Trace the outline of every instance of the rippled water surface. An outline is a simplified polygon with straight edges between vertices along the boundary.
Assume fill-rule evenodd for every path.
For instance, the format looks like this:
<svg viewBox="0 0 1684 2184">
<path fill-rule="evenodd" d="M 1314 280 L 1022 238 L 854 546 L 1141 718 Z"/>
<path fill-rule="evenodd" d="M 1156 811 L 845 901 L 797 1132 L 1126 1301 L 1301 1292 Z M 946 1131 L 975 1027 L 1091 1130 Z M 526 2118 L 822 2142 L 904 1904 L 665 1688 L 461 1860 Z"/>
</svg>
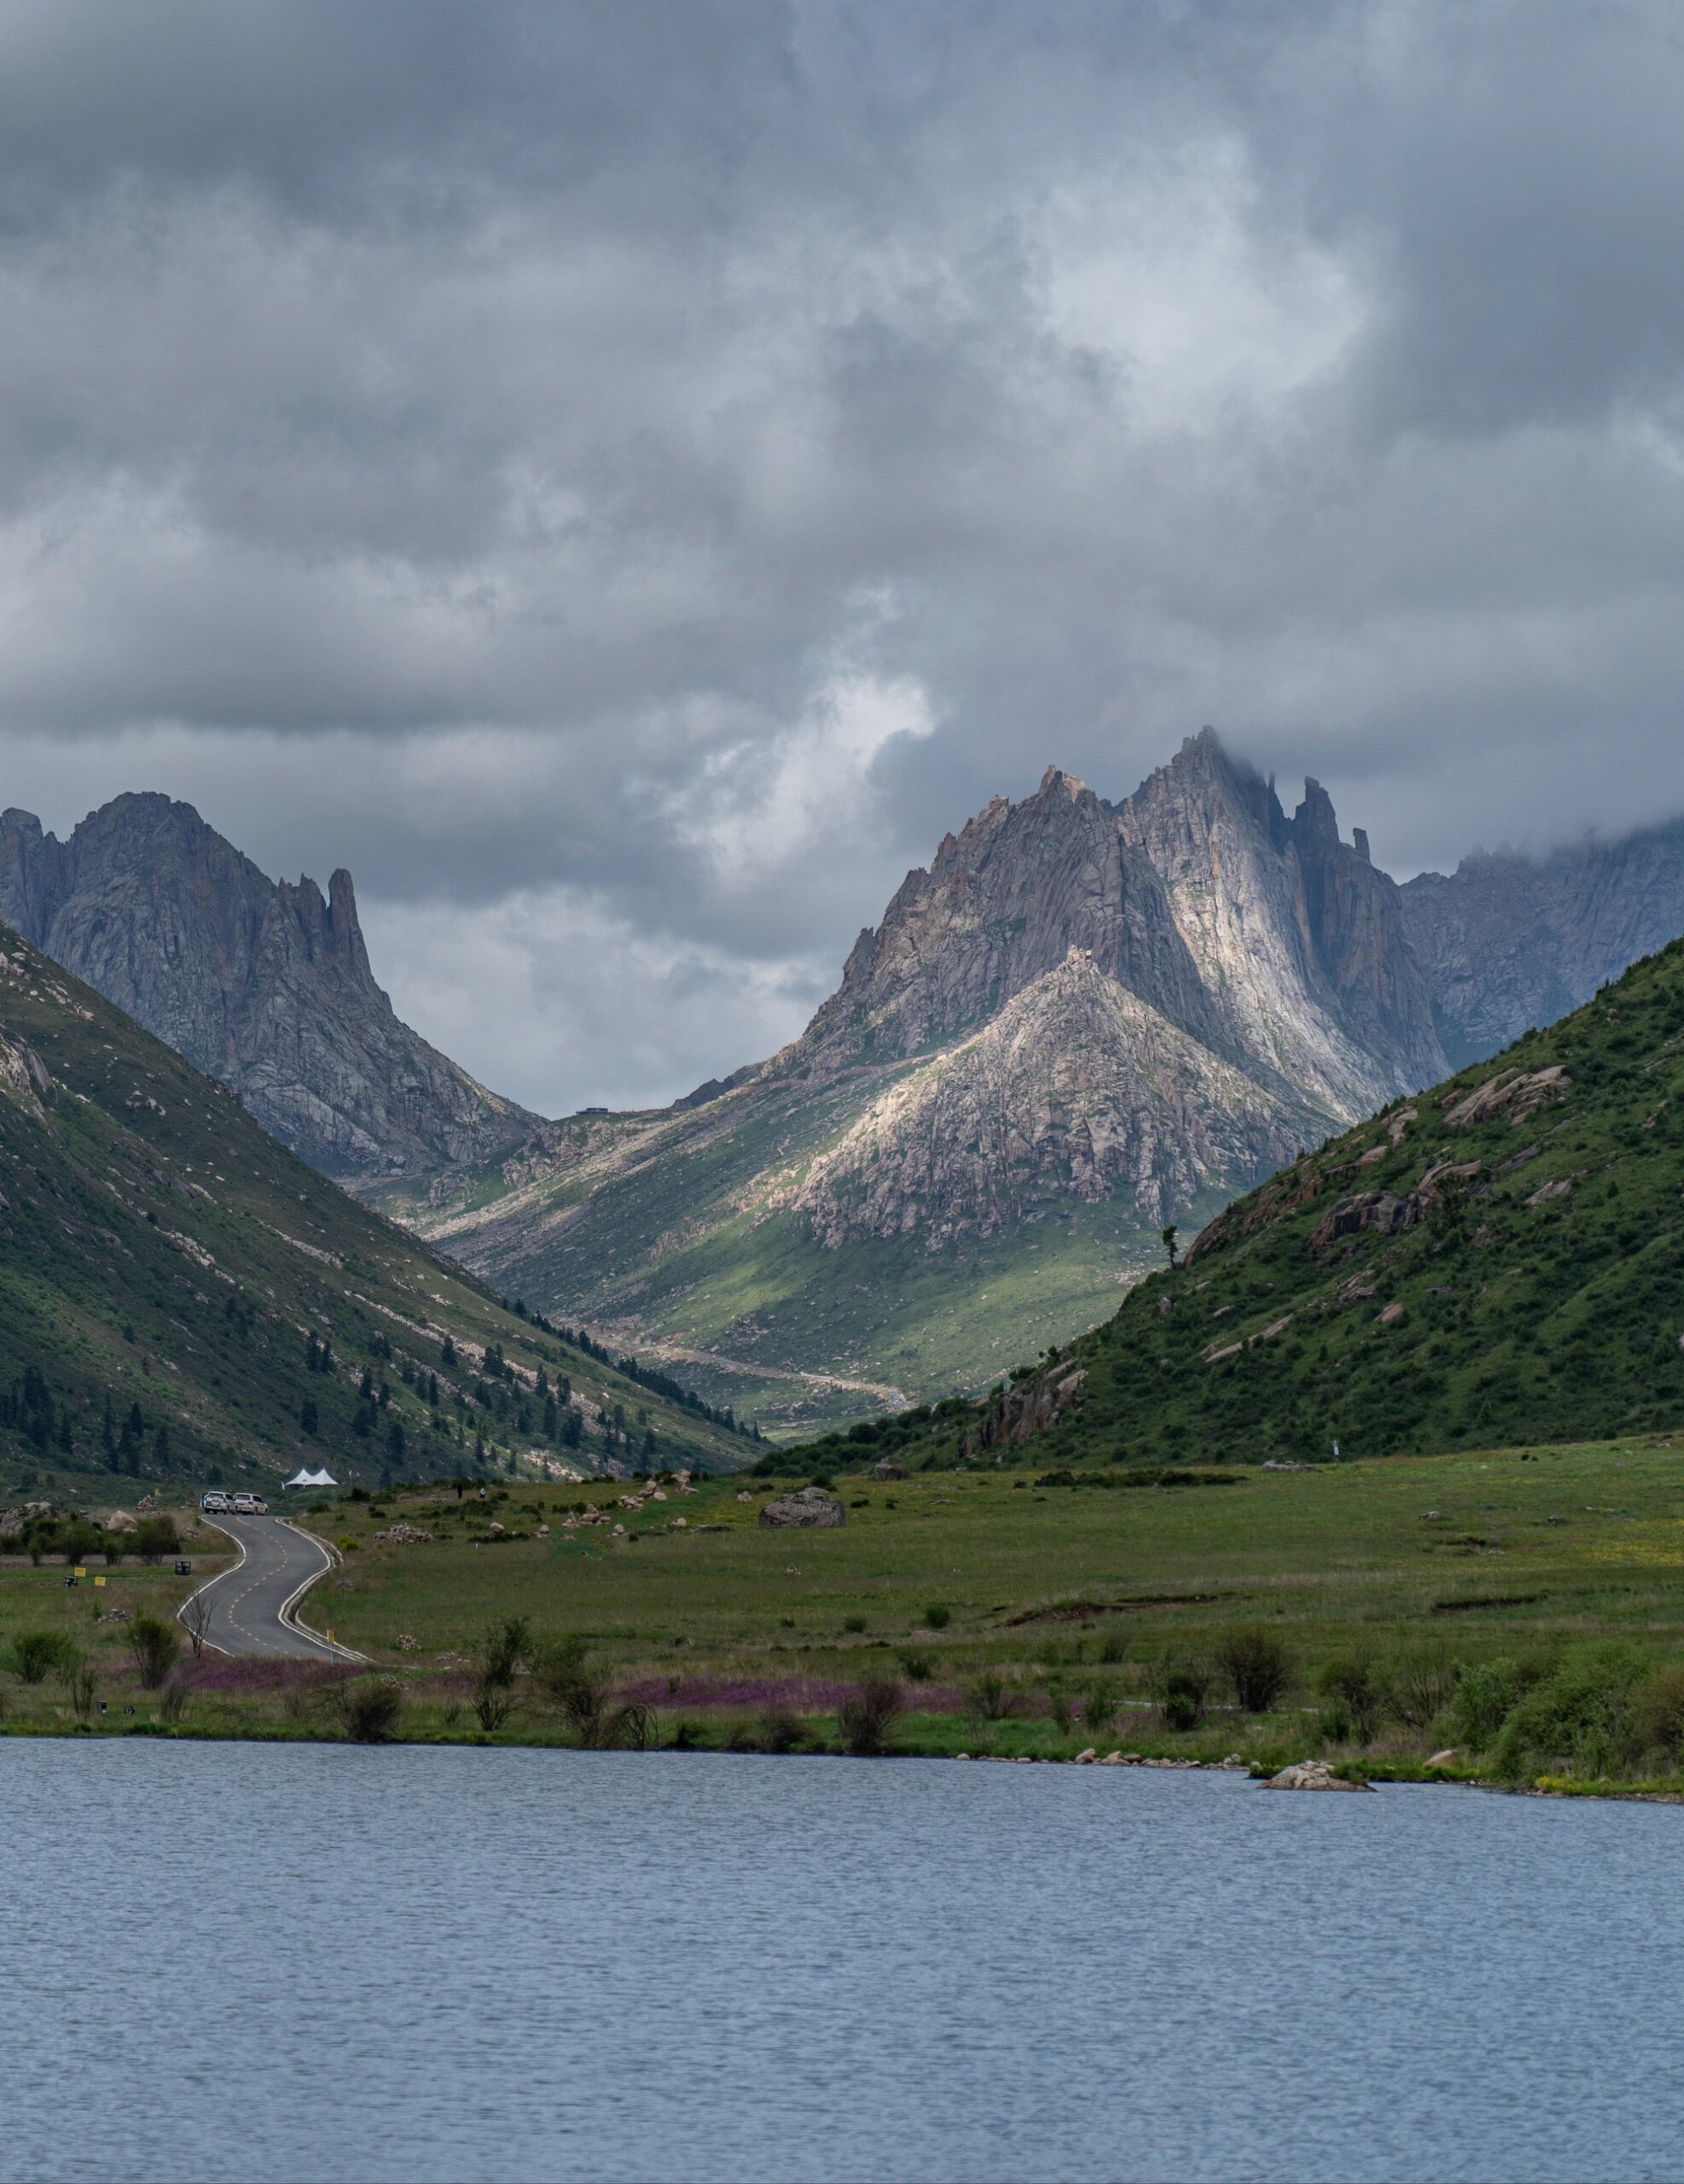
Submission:
<svg viewBox="0 0 1684 2184">
<path fill-rule="evenodd" d="M 0 1850 L 0 2175 L 9 2179 L 491 2180 L 1671 2179 L 1684 2176 L 1678 2053 L 1684 2026 L 1684 1810 L 1398 1789 L 1365 1798 L 1269 1795 L 1234 1777 L 1116 1770 L 530 1751 L 0 1741 L 5 1837 Z"/>
</svg>

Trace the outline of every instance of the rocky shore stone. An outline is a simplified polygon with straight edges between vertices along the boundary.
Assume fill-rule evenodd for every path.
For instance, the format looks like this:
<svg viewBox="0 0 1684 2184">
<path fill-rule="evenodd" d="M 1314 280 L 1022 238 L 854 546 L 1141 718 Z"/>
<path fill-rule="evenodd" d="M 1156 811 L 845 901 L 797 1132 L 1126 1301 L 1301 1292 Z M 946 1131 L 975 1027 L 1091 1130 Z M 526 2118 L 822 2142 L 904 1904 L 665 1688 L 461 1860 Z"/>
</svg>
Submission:
<svg viewBox="0 0 1684 2184">
<path fill-rule="evenodd" d="M 1327 1761 L 1310 1759 L 1289 1766 L 1266 1780 L 1263 1786 L 1271 1789 L 1347 1792 L 1370 1792 L 1372 1785 L 1345 1780 L 1335 1774 Z"/>
</svg>

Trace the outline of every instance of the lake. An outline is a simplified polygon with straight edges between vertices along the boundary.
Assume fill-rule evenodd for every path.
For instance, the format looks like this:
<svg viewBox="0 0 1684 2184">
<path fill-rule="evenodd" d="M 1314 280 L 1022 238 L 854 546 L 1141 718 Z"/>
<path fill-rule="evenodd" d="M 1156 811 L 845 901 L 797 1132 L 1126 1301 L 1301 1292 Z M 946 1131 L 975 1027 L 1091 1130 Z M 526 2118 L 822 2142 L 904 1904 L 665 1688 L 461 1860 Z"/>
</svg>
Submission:
<svg viewBox="0 0 1684 2184">
<path fill-rule="evenodd" d="M 15 2180 L 606 2180 L 1669 2179 L 1684 2175 L 1677 2059 L 1684 2018 L 1684 1809 L 1398 1788 L 1367 1797 L 1268 1794 L 1238 1776 L 1116 1769 L 528 1751 L 0 1740 L 4 1817 L 0 2175 Z"/>
</svg>

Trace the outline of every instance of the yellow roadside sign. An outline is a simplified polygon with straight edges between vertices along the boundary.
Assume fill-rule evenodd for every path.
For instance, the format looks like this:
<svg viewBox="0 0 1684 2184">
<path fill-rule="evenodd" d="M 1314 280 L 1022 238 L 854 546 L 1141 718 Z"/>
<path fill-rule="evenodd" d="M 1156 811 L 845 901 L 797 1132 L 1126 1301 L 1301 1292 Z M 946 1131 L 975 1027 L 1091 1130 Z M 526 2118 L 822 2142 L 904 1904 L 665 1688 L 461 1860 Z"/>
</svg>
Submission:
<svg viewBox="0 0 1684 2184">
<path fill-rule="evenodd" d="M 87 1571 L 84 1566 L 76 1565 L 73 1570 L 73 1575 L 78 1580 L 84 1578 L 87 1575 Z"/>
<path fill-rule="evenodd" d="M 105 1586 L 107 1581 L 104 1575 L 96 1575 L 93 1582 L 96 1588 L 102 1588 Z"/>
</svg>

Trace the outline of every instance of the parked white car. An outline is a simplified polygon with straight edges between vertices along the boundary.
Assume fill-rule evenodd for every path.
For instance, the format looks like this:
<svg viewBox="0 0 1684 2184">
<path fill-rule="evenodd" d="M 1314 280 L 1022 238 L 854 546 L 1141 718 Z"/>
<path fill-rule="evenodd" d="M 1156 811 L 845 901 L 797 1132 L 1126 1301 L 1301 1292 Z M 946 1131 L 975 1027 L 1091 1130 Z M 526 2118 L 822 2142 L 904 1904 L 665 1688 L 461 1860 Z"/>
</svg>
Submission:
<svg viewBox="0 0 1684 2184">
<path fill-rule="evenodd" d="M 233 1513 L 249 1514 L 260 1513 L 262 1506 L 255 1496 L 248 1492 L 235 1492 L 230 1506 Z"/>
<path fill-rule="evenodd" d="M 229 1497 L 223 1490 L 212 1489 L 205 1493 L 201 1498 L 201 1510 L 207 1513 L 229 1511 Z"/>
</svg>

